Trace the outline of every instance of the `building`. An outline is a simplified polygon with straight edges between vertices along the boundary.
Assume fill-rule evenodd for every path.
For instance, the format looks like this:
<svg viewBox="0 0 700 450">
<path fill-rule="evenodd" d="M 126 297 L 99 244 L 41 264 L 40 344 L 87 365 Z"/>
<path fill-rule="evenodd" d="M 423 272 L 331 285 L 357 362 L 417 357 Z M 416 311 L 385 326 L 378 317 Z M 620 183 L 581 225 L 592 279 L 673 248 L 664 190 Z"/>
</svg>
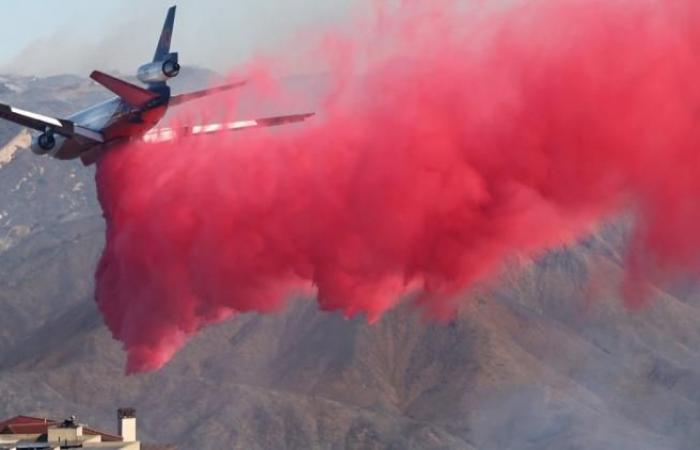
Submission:
<svg viewBox="0 0 700 450">
<path fill-rule="evenodd" d="M 0 450 L 53 450 L 74 449 L 95 450 L 99 449 L 122 450 L 141 450 L 141 443 L 137 440 L 135 411 L 130 408 L 118 409 L 118 435 L 111 434 L 93 429 L 79 423 L 74 416 L 66 420 L 61 421 L 25 416 L 19 416 L 0 422 Z"/>
</svg>

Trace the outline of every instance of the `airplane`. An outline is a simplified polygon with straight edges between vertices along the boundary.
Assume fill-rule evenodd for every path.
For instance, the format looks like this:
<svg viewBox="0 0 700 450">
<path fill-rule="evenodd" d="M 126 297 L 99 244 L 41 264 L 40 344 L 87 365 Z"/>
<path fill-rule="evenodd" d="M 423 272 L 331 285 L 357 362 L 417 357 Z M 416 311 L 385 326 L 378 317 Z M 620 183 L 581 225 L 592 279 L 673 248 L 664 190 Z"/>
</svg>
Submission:
<svg viewBox="0 0 700 450">
<path fill-rule="evenodd" d="M 226 131 L 231 131 L 301 122 L 315 114 L 311 113 L 296 114 L 224 123 L 197 125 L 177 129 L 156 127 L 170 107 L 181 105 L 187 102 L 243 86 L 245 81 L 173 96 L 166 81 L 177 76 L 181 69 L 178 59 L 178 52 L 170 52 L 171 40 L 175 20 L 176 6 L 172 6 L 168 11 L 157 46 L 153 60 L 141 66 L 137 72 L 137 79 L 146 86 L 139 86 L 99 71 L 93 71 L 89 77 L 118 96 L 62 119 L 51 117 L 0 103 L 0 117 L 36 131 L 32 139 L 31 149 L 37 155 L 48 155 L 60 160 L 80 159 L 86 167 L 96 162 L 105 151 L 117 144 L 127 142 L 132 139 L 140 139 L 151 144 L 179 138 Z"/>
</svg>

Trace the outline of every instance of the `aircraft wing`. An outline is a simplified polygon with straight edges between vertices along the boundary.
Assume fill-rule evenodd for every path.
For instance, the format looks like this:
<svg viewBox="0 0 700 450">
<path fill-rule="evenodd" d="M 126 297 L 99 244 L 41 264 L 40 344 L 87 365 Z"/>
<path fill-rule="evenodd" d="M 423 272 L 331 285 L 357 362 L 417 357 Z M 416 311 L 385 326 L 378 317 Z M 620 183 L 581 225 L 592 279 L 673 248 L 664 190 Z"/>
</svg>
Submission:
<svg viewBox="0 0 700 450">
<path fill-rule="evenodd" d="M 177 106 L 187 102 L 229 90 L 241 87 L 247 84 L 247 80 L 234 83 L 228 84 L 208 89 L 172 96 L 169 102 L 169 106 Z"/>
<path fill-rule="evenodd" d="M 216 123 L 177 128 L 161 128 L 153 129 L 143 135 L 142 140 L 147 143 L 157 143 L 171 141 L 183 137 L 187 137 L 229 131 L 237 131 L 246 129 L 276 126 L 293 123 L 302 122 L 316 113 L 305 113 L 290 115 L 269 117 L 250 120 L 245 120 L 223 123 Z"/>
<path fill-rule="evenodd" d="M 145 133 L 142 137 L 142 141 L 148 144 L 152 144 L 171 141 L 181 138 L 227 131 L 235 131 L 255 128 L 276 126 L 293 123 L 302 122 L 316 113 L 299 114 L 269 117 L 251 120 L 245 120 L 223 123 L 217 123 L 176 128 L 155 128 Z M 81 160 L 86 167 L 97 162 L 100 157 L 105 151 L 104 147 L 98 147 L 93 150 L 87 152 L 81 156 Z"/>
<path fill-rule="evenodd" d="M 99 133 L 84 127 L 77 125 L 71 121 L 59 119 L 28 111 L 24 110 L 0 103 L 0 118 L 8 120 L 28 128 L 44 132 L 49 129 L 56 133 L 69 138 L 77 136 L 99 143 L 104 142 L 103 136 Z"/>
</svg>

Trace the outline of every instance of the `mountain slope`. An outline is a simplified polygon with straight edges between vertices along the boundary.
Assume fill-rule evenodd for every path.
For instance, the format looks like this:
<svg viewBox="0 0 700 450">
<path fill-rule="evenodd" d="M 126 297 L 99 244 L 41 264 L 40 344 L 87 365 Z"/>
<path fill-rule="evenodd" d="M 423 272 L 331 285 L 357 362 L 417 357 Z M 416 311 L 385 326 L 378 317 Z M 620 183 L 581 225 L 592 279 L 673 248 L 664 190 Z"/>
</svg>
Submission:
<svg viewBox="0 0 700 450">
<path fill-rule="evenodd" d="M 103 244 L 104 226 L 95 197 L 92 171 L 72 163 L 62 163 L 19 151 L 0 167 L 0 233 L 5 243 L 0 249 L 0 417 L 24 414 L 60 417 L 75 414 L 92 425 L 113 430 L 114 409 L 127 405 L 137 407 L 140 433 L 147 440 L 178 443 L 181 448 L 288 449 L 426 449 L 691 449 L 700 438 L 700 291 L 694 283 L 656 289 L 650 308 L 634 313 L 626 312 L 618 296 L 626 226 L 613 224 L 576 246 L 556 250 L 534 259 L 513 260 L 495 284 L 469 294 L 453 322 L 441 324 L 422 319 L 418 311 L 405 304 L 372 327 L 359 318 L 348 320 L 337 314 L 319 312 L 311 299 L 295 299 L 286 311 L 267 316 L 248 314 L 206 330 L 191 341 L 162 372 L 130 377 L 123 376 L 124 354 L 103 325 L 92 298 L 93 270 Z M 103 93 L 82 79 L 12 79 L 8 90 L 45 83 L 41 91 L 59 115 L 65 98 L 86 103 Z M 23 97 L 28 109 L 49 113 L 36 100 Z M 0 136 L 8 142 L 18 130 L 9 130 Z"/>
</svg>

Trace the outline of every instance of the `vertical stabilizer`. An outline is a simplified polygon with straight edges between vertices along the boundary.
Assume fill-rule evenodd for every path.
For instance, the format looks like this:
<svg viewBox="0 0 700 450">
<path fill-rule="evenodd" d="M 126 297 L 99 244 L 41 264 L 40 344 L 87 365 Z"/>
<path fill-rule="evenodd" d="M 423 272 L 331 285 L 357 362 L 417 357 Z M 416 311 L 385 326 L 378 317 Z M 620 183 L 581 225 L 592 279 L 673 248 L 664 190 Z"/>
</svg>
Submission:
<svg viewBox="0 0 700 450">
<path fill-rule="evenodd" d="M 153 61 L 156 62 L 164 60 L 170 52 L 171 41 L 174 25 L 176 9 L 176 6 L 172 6 L 168 11 L 156 50 Z"/>
</svg>

